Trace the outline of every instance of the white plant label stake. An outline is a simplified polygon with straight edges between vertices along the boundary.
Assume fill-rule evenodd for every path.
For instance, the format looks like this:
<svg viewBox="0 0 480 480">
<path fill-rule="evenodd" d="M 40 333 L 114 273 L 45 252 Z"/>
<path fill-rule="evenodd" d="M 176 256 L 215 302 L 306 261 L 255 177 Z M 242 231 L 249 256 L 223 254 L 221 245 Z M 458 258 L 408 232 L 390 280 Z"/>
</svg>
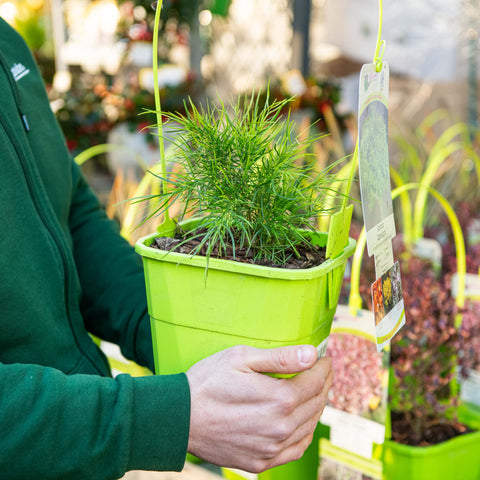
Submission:
<svg viewBox="0 0 480 480">
<path fill-rule="evenodd" d="M 372 286 L 372 294 L 374 310 L 377 350 L 381 351 L 390 341 L 395 334 L 405 323 L 405 311 L 402 292 L 399 264 L 394 262 L 392 239 L 396 236 L 390 181 L 388 146 L 388 103 L 389 69 L 386 63 L 379 60 L 373 63 L 364 65 L 361 70 L 359 85 L 359 125 L 358 148 L 360 186 L 367 243 L 368 256 L 374 256 L 375 262 L 376 280 Z"/>
<path fill-rule="evenodd" d="M 359 475 L 353 476 L 353 471 L 361 471 L 370 478 L 381 479 L 381 469 L 378 476 L 372 473 L 377 464 L 373 457 L 373 446 L 384 442 L 388 401 L 389 349 L 377 353 L 374 324 L 371 319 L 372 312 L 365 310 L 359 311 L 356 316 L 352 316 L 348 306 L 339 305 L 334 316 L 327 354 L 331 359 L 337 374 L 328 397 L 327 404 L 321 418 L 322 424 L 330 426 L 330 449 L 338 447 L 370 461 L 366 462 L 349 462 L 347 456 L 341 470 L 350 472 L 349 478 L 364 478 Z M 322 448 L 321 472 L 327 479 L 327 472 L 333 470 L 337 472 L 337 478 L 345 478 L 340 476 L 340 464 L 336 461 L 334 451 Z"/>
</svg>

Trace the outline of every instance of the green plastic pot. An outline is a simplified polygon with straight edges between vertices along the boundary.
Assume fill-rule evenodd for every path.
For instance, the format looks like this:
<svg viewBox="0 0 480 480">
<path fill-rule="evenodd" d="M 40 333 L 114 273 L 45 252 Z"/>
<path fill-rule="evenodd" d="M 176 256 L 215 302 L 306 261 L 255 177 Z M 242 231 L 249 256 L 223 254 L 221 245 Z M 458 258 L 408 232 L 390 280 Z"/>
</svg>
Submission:
<svg viewBox="0 0 480 480">
<path fill-rule="evenodd" d="M 355 247 L 355 241 L 350 239 L 340 255 L 314 268 L 293 270 L 266 267 L 210 258 L 208 268 L 204 257 L 162 251 L 149 246 L 157 235 L 153 234 L 138 240 L 136 250 L 143 258 L 149 314 L 151 319 L 156 374 L 173 374 L 187 371 L 191 366 L 203 358 L 234 345 L 243 344 L 263 348 L 308 343 L 318 347 L 326 344 L 342 284 L 345 266 Z M 312 234 L 312 241 L 319 245 L 326 245 L 327 233 Z"/>
<path fill-rule="evenodd" d="M 475 431 L 454 438 L 437 445 L 425 447 L 414 447 L 401 444 L 386 439 L 383 449 L 384 480 L 434 480 L 443 479 L 480 480 L 480 463 L 478 459 L 480 448 L 480 431 Z M 459 420 L 473 428 L 478 428 L 480 424 L 480 415 L 469 410 L 459 409 Z"/>
<path fill-rule="evenodd" d="M 317 425 L 312 442 L 306 450 L 302 458 L 299 460 L 283 465 L 271 469 L 258 475 L 258 480 L 289 480 L 298 479 L 304 480 L 317 479 L 318 475 L 319 461 L 319 445 L 320 437 L 319 428 Z"/>
<path fill-rule="evenodd" d="M 263 348 L 309 343 L 317 347 L 322 354 L 325 350 L 340 292 L 347 260 L 354 252 L 356 242 L 348 236 L 352 208 L 333 216 L 329 234 L 311 231 L 310 238 L 313 243 L 327 247 L 327 254 L 331 257 L 321 265 L 313 268 L 296 270 L 265 267 L 212 258 L 208 262 L 204 257 L 161 251 L 150 246 L 157 234 L 153 234 L 138 240 L 136 250 L 143 258 L 149 314 L 151 323 L 156 374 L 172 374 L 184 372 L 201 359 L 224 349 L 240 344 Z M 312 444 L 300 460 L 261 474 L 260 480 L 316 480 L 318 469 L 318 439 L 316 435 Z M 183 228 L 196 225 L 193 221 L 182 224 Z"/>
<path fill-rule="evenodd" d="M 300 460 L 276 467 L 257 475 L 245 474 L 242 472 L 233 471 L 222 467 L 222 476 L 228 480 L 249 480 L 253 477 L 259 480 L 293 480 L 297 479 L 302 480 L 317 479 L 317 474 L 319 466 L 319 457 L 320 427 L 319 425 L 314 433 L 312 442 L 305 452 L 303 456 Z"/>
</svg>

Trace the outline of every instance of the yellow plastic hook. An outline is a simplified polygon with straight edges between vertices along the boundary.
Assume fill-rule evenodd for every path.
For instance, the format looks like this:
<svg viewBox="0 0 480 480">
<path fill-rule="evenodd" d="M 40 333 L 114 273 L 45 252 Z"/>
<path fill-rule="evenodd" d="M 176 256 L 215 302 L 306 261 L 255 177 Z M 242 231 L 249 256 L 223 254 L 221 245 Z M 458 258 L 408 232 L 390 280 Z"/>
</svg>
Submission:
<svg viewBox="0 0 480 480">
<path fill-rule="evenodd" d="M 374 61 L 376 72 L 380 72 L 382 70 L 383 64 L 383 56 L 385 49 L 385 42 L 383 39 L 380 43 L 380 52 L 378 56 L 374 59 Z"/>
</svg>

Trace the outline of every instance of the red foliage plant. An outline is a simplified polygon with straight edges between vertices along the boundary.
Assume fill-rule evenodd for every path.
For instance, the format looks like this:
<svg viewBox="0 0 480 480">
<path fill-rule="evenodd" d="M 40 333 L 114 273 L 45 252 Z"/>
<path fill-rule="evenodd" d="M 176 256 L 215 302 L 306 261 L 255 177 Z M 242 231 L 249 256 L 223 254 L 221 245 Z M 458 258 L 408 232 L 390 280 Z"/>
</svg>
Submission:
<svg viewBox="0 0 480 480">
<path fill-rule="evenodd" d="M 460 312 L 450 292 L 451 275 L 456 271 L 456 257 L 453 241 L 443 244 L 443 269 L 438 280 L 429 261 L 416 258 L 406 252 L 400 238 L 393 245 L 400 263 L 406 320 L 406 324 L 391 341 L 391 370 L 389 392 L 389 402 L 392 415 L 392 438 L 398 442 L 414 445 L 428 445 L 441 442 L 468 430 L 457 423 L 456 414 L 459 398 L 458 389 L 454 388 L 456 366 L 460 366 L 464 376 L 471 369 L 480 370 L 480 339 L 479 302 L 469 302 Z M 372 310 L 371 285 L 374 277 L 373 262 L 366 260 L 362 269 L 359 288 L 366 308 Z M 467 271 L 478 271 L 479 258 L 474 247 L 467 245 Z M 459 314 L 463 315 L 460 330 L 455 325 L 455 320 Z"/>
<path fill-rule="evenodd" d="M 458 393 L 452 390 L 460 338 L 455 322 L 458 310 L 445 280 L 436 280 L 433 270 L 426 261 L 409 256 L 402 264 L 402 283 L 407 323 L 394 338 L 391 345 L 391 362 L 392 370 L 390 390 L 390 404 L 392 412 L 392 437 L 397 441 L 414 445 L 425 445 L 445 440 L 443 433 L 439 435 L 439 426 L 450 426 L 455 423 L 455 408 L 458 403 Z"/>
<path fill-rule="evenodd" d="M 328 397 L 328 402 L 331 406 L 356 415 L 373 416 L 373 412 L 378 408 L 383 396 L 383 389 L 382 380 L 384 376 L 384 366 L 382 360 L 382 356 L 377 353 L 375 343 L 358 335 L 343 333 L 333 333 L 329 339 L 327 354 L 332 359 L 332 363 L 335 374 L 333 384 Z"/>
</svg>

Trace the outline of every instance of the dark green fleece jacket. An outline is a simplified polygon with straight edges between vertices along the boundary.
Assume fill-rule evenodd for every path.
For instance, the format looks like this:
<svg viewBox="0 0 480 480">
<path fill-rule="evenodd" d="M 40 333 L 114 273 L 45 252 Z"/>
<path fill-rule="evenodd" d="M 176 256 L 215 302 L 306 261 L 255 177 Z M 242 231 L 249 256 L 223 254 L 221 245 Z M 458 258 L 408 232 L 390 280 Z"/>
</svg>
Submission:
<svg viewBox="0 0 480 480">
<path fill-rule="evenodd" d="M 107 362 L 88 334 L 119 344 L 125 356 L 153 369 L 152 349 L 141 260 L 120 236 L 114 223 L 107 219 L 69 154 L 59 127 L 50 109 L 43 83 L 33 59 L 21 37 L 0 18 L 0 358 L 0 479 L 117 479 L 129 470 L 179 470 L 183 467 L 188 439 L 190 404 L 188 383 L 185 374 L 136 378 L 124 375 L 111 379 Z"/>
</svg>

